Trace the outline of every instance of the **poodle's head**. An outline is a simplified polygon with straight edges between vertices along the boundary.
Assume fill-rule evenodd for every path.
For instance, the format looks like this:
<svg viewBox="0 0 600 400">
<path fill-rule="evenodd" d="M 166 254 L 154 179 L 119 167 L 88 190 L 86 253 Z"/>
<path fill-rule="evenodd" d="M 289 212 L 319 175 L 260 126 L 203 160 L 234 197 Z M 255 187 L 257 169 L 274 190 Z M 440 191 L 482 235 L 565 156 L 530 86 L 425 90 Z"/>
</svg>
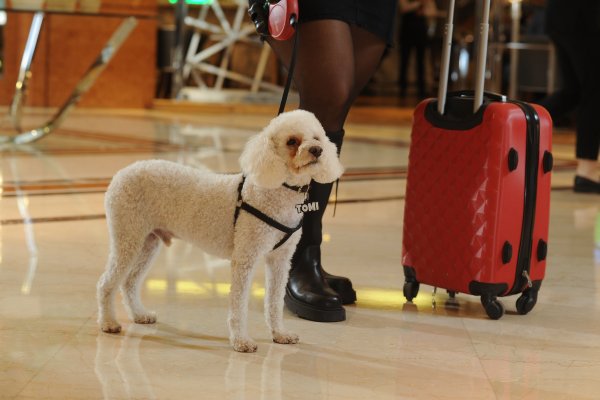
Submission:
<svg viewBox="0 0 600 400">
<path fill-rule="evenodd" d="M 339 178 L 343 172 L 343 168 L 338 158 L 336 146 L 326 136 L 323 128 L 317 119 L 312 113 L 302 110 L 297 110 L 283 113 L 275 118 L 264 128 L 262 132 L 250 139 L 240 157 L 242 172 L 256 185 L 268 188 L 275 188 L 285 183 L 292 185 L 306 185 L 313 179 L 320 183 L 327 183 L 332 182 Z"/>
</svg>

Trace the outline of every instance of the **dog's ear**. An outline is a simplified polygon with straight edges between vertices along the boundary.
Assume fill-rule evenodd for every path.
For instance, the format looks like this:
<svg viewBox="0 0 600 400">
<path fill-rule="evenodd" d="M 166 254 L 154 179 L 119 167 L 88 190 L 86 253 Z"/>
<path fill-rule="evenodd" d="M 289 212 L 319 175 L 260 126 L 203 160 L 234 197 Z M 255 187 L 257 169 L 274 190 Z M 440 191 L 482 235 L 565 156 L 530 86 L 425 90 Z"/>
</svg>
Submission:
<svg viewBox="0 0 600 400">
<path fill-rule="evenodd" d="M 252 182 L 259 186 L 267 188 L 275 188 L 281 185 L 285 182 L 287 170 L 284 160 L 278 156 L 275 149 L 275 145 L 271 139 L 271 137 L 263 132 L 251 138 L 246 145 L 239 159 L 243 174 L 249 178 Z"/>
<path fill-rule="evenodd" d="M 319 183 L 330 183 L 340 178 L 344 171 L 344 168 L 339 160 L 337 152 L 337 146 L 325 137 L 322 143 L 323 152 L 319 160 L 320 167 L 312 178 Z"/>
</svg>

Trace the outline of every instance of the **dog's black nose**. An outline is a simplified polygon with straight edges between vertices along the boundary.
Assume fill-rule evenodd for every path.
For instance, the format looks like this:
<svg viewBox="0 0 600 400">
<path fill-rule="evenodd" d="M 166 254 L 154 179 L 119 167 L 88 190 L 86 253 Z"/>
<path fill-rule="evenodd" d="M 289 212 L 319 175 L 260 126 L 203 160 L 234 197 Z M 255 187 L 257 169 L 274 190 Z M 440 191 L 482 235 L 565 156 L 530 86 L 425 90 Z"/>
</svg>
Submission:
<svg viewBox="0 0 600 400">
<path fill-rule="evenodd" d="M 317 146 L 314 146 L 309 149 L 309 153 L 310 153 L 316 158 L 318 158 L 322 153 L 322 148 Z"/>
</svg>

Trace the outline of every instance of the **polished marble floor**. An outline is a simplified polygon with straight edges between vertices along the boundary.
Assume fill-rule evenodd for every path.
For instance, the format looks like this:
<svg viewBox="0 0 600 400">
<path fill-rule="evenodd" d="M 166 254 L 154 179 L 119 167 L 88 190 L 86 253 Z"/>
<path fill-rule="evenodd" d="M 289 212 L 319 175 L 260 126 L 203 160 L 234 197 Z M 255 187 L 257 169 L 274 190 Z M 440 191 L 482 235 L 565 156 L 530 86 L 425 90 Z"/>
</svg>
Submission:
<svg viewBox="0 0 600 400">
<path fill-rule="evenodd" d="M 413 304 L 407 304 L 402 294 L 401 250 L 403 202 L 410 126 L 406 124 L 377 125 L 377 111 L 369 118 L 348 125 L 342 160 L 347 169 L 339 187 L 336 216 L 327 211 L 323 263 L 330 272 L 351 276 L 358 293 L 358 303 L 347 307 L 347 321 L 327 324 L 304 321 L 285 311 L 286 324 L 301 336 L 299 345 L 279 345 L 272 343 L 262 315 L 263 269 L 257 270 L 250 305 L 249 330 L 260 346 L 256 354 L 239 354 L 229 348 L 226 321 L 229 286 L 229 264 L 180 242 L 162 250 L 144 286 L 144 302 L 158 312 L 160 322 L 149 327 L 126 322 L 120 335 L 101 334 L 96 325 L 95 285 L 107 258 L 107 238 L 102 195 L 114 172 L 138 159 L 160 158 L 223 172 L 238 172 L 237 155 L 248 137 L 269 121 L 266 114 L 203 112 L 76 110 L 60 129 L 35 145 L 3 149 L 0 155 L 0 398 L 35 399 L 361 399 L 600 399 L 600 195 L 576 195 L 569 190 L 574 172 L 572 132 L 558 132 L 554 138 L 556 165 L 553 182 L 548 272 L 535 309 L 525 317 L 515 313 L 514 298 L 502 299 L 508 312 L 500 321 L 489 320 L 476 297 L 458 295 L 456 303 L 449 302 L 446 293 L 424 286 Z M 44 110 L 33 110 L 27 120 L 43 119 Z M 119 317 L 124 323 L 127 317 L 119 302 Z"/>
</svg>

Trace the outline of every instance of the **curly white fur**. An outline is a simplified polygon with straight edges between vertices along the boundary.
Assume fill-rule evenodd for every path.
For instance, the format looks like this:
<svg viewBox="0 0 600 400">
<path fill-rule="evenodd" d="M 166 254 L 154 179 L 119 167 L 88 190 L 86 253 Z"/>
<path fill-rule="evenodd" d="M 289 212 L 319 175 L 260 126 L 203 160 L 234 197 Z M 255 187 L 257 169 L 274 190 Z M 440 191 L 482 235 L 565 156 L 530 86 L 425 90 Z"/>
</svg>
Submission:
<svg viewBox="0 0 600 400">
<path fill-rule="evenodd" d="M 300 231 L 295 232 L 280 248 L 272 250 L 285 234 L 242 210 L 234 227 L 234 216 L 242 174 L 229 175 L 206 172 L 167 161 L 153 160 L 134 163 L 115 174 L 104 199 L 110 238 L 110 249 L 106 270 L 100 278 L 97 287 L 99 313 L 98 322 L 103 332 L 118 333 L 122 329 L 115 317 L 114 304 L 116 288 L 121 287 L 124 303 L 133 321 L 144 324 L 156 322 L 156 315 L 143 306 L 140 299 L 140 287 L 162 240 L 168 245 L 173 237 L 186 240 L 219 257 L 231 259 L 232 275 L 229 319 L 230 341 L 236 351 L 253 352 L 258 348 L 247 332 L 247 312 L 253 269 L 260 258 L 266 256 L 266 279 L 265 316 L 274 341 L 278 343 L 298 343 L 298 336 L 285 330 L 283 323 L 283 299 L 290 266 L 290 260 L 300 236 Z M 343 168 L 338 159 L 335 145 L 330 142 L 318 120 L 309 112 L 297 110 L 275 117 L 262 132 L 249 140 L 240 158 L 242 172 L 247 178 L 242 193 L 244 201 L 286 226 L 295 227 L 300 223 L 301 216 L 294 206 L 303 202 L 305 194 L 283 187 L 283 183 L 294 186 L 308 185 L 311 179 L 323 183 L 332 182 L 341 176 Z"/>
</svg>

